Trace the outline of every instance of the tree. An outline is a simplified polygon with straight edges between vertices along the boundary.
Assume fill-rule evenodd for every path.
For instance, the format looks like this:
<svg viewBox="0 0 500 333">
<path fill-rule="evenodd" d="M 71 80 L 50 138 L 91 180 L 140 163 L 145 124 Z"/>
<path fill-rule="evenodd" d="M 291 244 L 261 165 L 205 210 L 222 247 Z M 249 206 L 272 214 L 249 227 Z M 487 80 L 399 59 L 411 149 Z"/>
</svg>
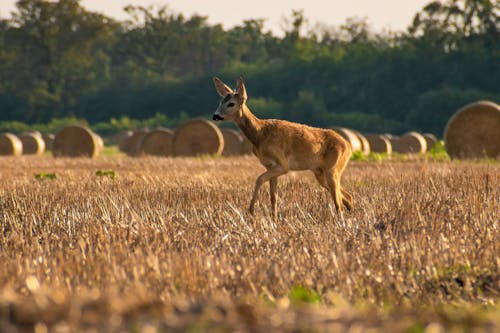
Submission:
<svg viewBox="0 0 500 333">
<path fill-rule="evenodd" d="M 441 33 L 455 35 L 468 36 L 480 34 L 499 36 L 500 12 L 500 4 L 498 1 L 484 0 L 448 0 L 443 2 L 439 1 L 433 1 L 426 5 L 423 10 L 415 15 L 413 22 L 408 31 L 413 35 L 424 34 Z"/>
<path fill-rule="evenodd" d="M 186 19 L 182 14 L 176 14 L 172 12 L 165 6 L 155 7 L 129 6 L 125 8 L 131 17 L 125 32 L 121 35 L 119 46 L 115 52 L 119 63 L 124 63 L 128 60 L 132 61 L 135 66 L 140 68 L 147 73 L 152 73 L 158 77 L 178 77 L 196 75 L 200 75 L 224 66 L 229 61 L 230 55 L 227 40 L 227 35 L 220 25 L 208 26 L 207 17 L 196 15 Z"/>
<path fill-rule="evenodd" d="M 28 120 L 40 120 L 56 115 L 61 115 L 62 110 L 73 107 L 79 95 L 97 87 L 95 83 L 105 78 L 109 70 L 109 58 L 106 53 L 106 49 L 112 43 L 113 31 L 116 27 L 110 19 L 102 15 L 85 11 L 79 4 L 79 0 L 61 0 L 57 2 L 50 2 L 38 0 L 21 0 L 16 3 L 17 11 L 14 15 L 10 27 L 6 33 L 6 39 L 15 54 L 15 60 L 11 65 L 16 74 L 12 78 L 12 86 L 18 88 L 22 96 L 27 99 L 31 107 L 31 113 L 25 115 Z"/>
<path fill-rule="evenodd" d="M 434 133 L 438 135 L 442 135 L 448 119 L 460 108 L 470 103 L 480 100 L 494 100 L 500 96 L 475 90 L 466 90 L 448 87 L 444 87 L 439 89 L 426 92 L 419 97 L 416 107 L 407 115 L 407 123 L 412 124 L 413 129 Z"/>
<path fill-rule="evenodd" d="M 266 49 L 266 41 L 270 36 L 269 34 L 265 34 L 263 31 L 264 20 L 260 19 L 254 19 L 250 20 L 245 20 L 242 25 L 234 27 L 234 28 L 228 31 L 229 37 L 227 41 L 230 47 L 228 51 L 231 50 L 231 59 L 235 59 L 240 61 L 243 63 L 262 62 L 268 57 L 268 53 Z"/>
<path fill-rule="evenodd" d="M 439 110 L 456 108 L 458 104 L 476 97 L 498 99 L 500 68 L 500 46 L 498 35 L 498 3 L 487 0 L 449 0 L 430 3 L 417 15 L 408 33 L 392 34 L 375 34 L 365 19 L 348 19 L 342 26 L 306 32 L 307 20 L 301 11 L 292 11 L 282 38 L 264 30 L 264 21 L 260 19 L 247 20 L 232 29 L 224 29 L 220 24 L 209 24 L 206 17 L 196 15 L 189 17 L 173 12 L 166 7 L 127 7 L 130 19 L 124 22 L 115 22 L 104 16 L 85 10 L 78 0 L 43 1 L 39 0 L 23 0 L 17 2 L 17 12 L 9 19 L 0 21 L 0 120 L 45 121 L 52 117 L 75 115 L 93 123 L 126 117 L 139 120 L 152 117 L 161 123 L 166 118 L 171 125 L 186 115 L 191 117 L 206 116 L 217 101 L 210 82 L 213 74 L 231 79 L 242 74 L 250 84 L 250 102 L 263 117 L 277 117 L 320 126 L 345 124 L 369 131 L 420 129 L 435 131 L 442 126 L 447 115 Z"/>
</svg>

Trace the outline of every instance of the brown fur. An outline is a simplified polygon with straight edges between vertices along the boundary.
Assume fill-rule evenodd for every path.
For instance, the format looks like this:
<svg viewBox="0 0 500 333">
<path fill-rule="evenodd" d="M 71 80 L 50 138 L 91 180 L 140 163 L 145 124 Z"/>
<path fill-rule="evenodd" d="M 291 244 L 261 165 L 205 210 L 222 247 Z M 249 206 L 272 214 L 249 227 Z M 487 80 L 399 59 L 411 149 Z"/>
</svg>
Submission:
<svg viewBox="0 0 500 333">
<path fill-rule="evenodd" d="M 246 105 L 247 96 L 245 87 L 242 79 L 238 78 L 236 91 L 234 91 L 217 78 L 214 78 L 214 83 L 219 94 L 224 97 L 214 115 L 214 119 L 234 121 L 253 145 L 253 152 L 267 170 L 257 178 L 249 209 L 253 215 L 258 192 L 262 184 L 269 181 L 270 185 L 270 193 L 273 216 L 276 217 L 277 211 L 277 178 L 292 170 L 311 170 L 320 184 L 331 193 L 337 211 L 342 214 L 344 206 L 349 210 L 353 209 L 352 196 L 346 191 L 341 188 L 340 181 L 343 172 L 351 156 L 351 148 L 348 142 L 333 130 L 317 128 L 282 120 L 268 119 L 260 119 L 255 116 Z"/>
</svg>

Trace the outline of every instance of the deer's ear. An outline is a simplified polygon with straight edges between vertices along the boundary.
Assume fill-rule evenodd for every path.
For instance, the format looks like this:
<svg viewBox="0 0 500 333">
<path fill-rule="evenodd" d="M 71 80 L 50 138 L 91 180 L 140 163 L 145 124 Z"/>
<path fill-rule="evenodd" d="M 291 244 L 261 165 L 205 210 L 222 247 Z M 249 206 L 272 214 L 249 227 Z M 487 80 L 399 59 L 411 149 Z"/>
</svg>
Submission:
<svg viewBox="0 0 500 333">
<path fill-rule="evenodd" d="M 243 80 L 244 79 L 240 76 L 237 80 L 237 86 L 236 90 L 238 95 L 245 101 L 247 100 L 247 95 L 245 86 Z"/>
<path fill-rule="evenodd" d="M 213 80 L 216 90 L 221 97 L 224 97 L 230 94 L 234 93 L 234 91 L 220 80 L 218 77 L 214 77 Z"/>
</svg>

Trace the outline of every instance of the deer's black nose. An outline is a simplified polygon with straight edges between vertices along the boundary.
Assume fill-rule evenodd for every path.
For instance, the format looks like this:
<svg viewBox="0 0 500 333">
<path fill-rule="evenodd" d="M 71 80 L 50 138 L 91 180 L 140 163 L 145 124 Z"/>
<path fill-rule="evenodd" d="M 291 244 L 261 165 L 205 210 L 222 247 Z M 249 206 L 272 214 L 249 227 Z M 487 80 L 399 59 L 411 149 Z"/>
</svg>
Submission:
<svg viewBox="0 0 500 333">
<path fill-rule="evenodd" d="M 213 120 L 218 121 L 224 120 L 225 119 L 217 114 L 214 114 L 213 116 Z"/>
</svg>

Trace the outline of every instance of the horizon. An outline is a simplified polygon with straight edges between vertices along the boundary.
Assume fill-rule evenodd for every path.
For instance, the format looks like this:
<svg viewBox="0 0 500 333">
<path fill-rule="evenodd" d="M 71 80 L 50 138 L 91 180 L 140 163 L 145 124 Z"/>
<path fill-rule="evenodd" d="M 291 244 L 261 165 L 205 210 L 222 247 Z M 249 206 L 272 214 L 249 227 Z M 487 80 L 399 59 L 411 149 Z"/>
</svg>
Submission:
<svg viewBox="0 0 500 333">
<path fill-rule="evenodd" d="M 325 5 L 321 0 L 310 0 L 306 2 L 298 0 L 274 0 L 271 5 L 267 0 L 253 0 L 251 6 L 234 2 L 229 2 L 221 0 L 186 0 L 175 3 L 171 1 L 149 1 L 145 4 L 139 0 L 117 0 L 105 2 L 98 0 L 81 0 L 80 5 L 88 10 L 101 13 L 121 21 L 125 20 L 130 17 L 123 9 L 126 5 L 161 6 L 166 5 L 172 12 L 189 17 L 196 15 L 206 16 L 209 24 L 222 24 L 226 30 L 242 24 L 244 20 L 253 19 L 264 19 L 264 30 L 279 35 L 286 29 L 286 19 L 291 17 L 292 10 L 303 10 L 304 16 L 307 20 L 306 28 L 310 29 L 319 26 L 336 27 L 345 23 L 347 19 L 352 18 L 366 19 L 371 30 L 376 32 L 387 31 L 404 31 L 411 24 L 413 17 L 430 0 L 410 0 L 406 1 L 390 0 L 382 0 L 375 3 L 368 0 L 354 0 L 348 3 L 344 3 L 339 0 L 334 0 Z M 16 9 L 14 0 L 4 0 L 0 5 L 0 17 L 5 19 L 11 17 L 11 13 Z"/>
</svg>

